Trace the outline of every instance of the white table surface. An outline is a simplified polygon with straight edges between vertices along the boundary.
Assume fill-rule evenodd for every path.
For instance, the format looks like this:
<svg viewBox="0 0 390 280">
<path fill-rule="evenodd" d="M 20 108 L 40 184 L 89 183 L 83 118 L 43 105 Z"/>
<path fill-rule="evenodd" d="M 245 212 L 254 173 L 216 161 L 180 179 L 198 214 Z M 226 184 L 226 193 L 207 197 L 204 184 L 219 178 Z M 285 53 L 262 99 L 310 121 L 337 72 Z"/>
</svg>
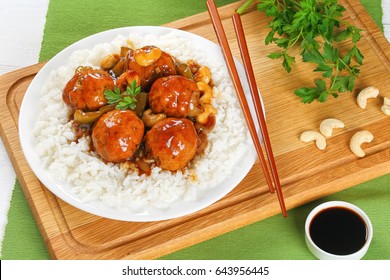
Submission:
<svg viewBox="0 0 390 280">
<path fill-rule="evenodd" d="M 39 59 L 39 53 L 41 45 L 49 0 L 0 0 L 0 75 L 37 63 Z M 7 223 L 7 214 L 16 177 L 2 140 L 0 138 L 0 238 L 0 245 L 3 239 L 5 227 Z M 390 0 L 382 0 L 384 33 L 390 42 Z M 0 247 L 0 257 L 1 255 L 1 245 Z"/>
</svg>

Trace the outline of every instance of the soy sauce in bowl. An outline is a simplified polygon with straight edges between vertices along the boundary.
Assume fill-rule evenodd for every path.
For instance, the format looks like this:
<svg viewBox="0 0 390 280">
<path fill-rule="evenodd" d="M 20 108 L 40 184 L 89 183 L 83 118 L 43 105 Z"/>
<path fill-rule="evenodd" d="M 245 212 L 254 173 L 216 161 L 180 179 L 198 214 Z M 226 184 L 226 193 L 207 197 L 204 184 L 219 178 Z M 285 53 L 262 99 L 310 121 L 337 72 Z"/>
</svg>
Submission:
<svg viewBox="0 0 390 280">
<path fill-rule="evenodd" d="M 325 260 L 356 260 L 360 259 L 366 254 L 373 236 L 373 229 L 370 219 L 364 211 L 358 207 L 350 203 L 341 201 L 330 201 L 321 204 L 314 208 L 307 217 L 305 225 L 305 240 L 309 249 L 318 259 Z"/>
<path fill-rule="evenodd" d="M 352 210 L 344 207 L 332 207 L 323 210 L 316 214 L 310 224 L 309 231 L 311 238 L 316 245 L 323 250 L 332 254 L 339 255 L 348 255 L 356 252 L 363 247 L 367 239 L 367 227 L 361 216 Z"/>
</svg>

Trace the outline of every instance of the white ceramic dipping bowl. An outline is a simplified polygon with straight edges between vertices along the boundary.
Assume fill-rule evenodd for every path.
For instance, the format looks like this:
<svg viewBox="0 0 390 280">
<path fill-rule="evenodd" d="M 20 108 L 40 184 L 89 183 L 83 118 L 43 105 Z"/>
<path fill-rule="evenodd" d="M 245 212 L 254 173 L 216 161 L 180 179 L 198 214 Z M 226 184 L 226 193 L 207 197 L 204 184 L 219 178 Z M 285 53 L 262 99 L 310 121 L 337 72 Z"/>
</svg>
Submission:
<svg viewBox="0 0 390 280">
<path fill-rule="evenodd" d="M 305 240 L 308 247 L 314 256 L 321 260 L 358 260 L 362 258 L 366 253 L 370 245 L 372 238 L 373 234 L 373 230 L 371 222 L 365 212 L 358 207 L 350 203 L 341 201 L 330 201 L 319 205 L 312 210 L 308 216 L 306 220 L 305 227 Z M 349 209 L 358 214 L 364 222 L 366 226 L 366 240 L 363 246 L 357 251 L 353 253 L 345 255 L 338 255 L 325 251 L 316 245 L 312 239 L 310 235 L 310 226 L 313 220 L 317 214 L 329 208 L 334 208 L 336 207 L 340 207 Z"/>
</svg>

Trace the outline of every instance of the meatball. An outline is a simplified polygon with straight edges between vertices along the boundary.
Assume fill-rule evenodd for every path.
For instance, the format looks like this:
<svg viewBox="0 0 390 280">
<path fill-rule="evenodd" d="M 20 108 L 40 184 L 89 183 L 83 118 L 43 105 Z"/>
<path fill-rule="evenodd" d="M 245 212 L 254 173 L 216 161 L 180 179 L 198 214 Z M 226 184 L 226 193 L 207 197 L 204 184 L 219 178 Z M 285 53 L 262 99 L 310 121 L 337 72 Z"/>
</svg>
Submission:
<svg viewBox="0 0 390 280">
<path fill-rule="evenodd" d="M 104 95 L 104 91 L 107 89 L 113 90 L 114 86 L 114 82 L 111 76 L 106 72 L 102 70 L 95 70 L 91 68 L 80 68 L 72 78 L 66 85 L 63 91 L 63 100 L 72 111 L 79 109 L 85 111 L 94 111 L 107 104 L 107 101 Z"/>
<path fill-rule="evenodd" d="M 138 148 L 142 140 L 144 133 L 144 124 L 132 110 L 112 110 L 100 117 L 93 128 L 92 135 L 92 142 L 96 152 L 100 155 L 103 160 L 110 162 L 123 162 L 131 158 Z"/>
<path fill-rule="evenodd" d="M 147 132 L 145 144 L 147 152 L 155 161 L 158 166 L 165 170 L 176 171 L 185 167 L 193 158 L 197 152 L 198 142 L 198 137 L 194 125 L 190 120 L 183 118 L 184 119 L 174 118 L 168 118 L 159 122 L 152 127 L 150 131 Z"/>
<path fill-rule="evenodd" d="M 150 87 L 155 80 L 163 76 L 176 75 L 177 71 L 175 62 L 173 58 L 168 54 L 162 51 L 158 59 L 149 65 L 143 66 L 137 63 L 135 57 L 134 58 L 135 51 L 129 51 L 127 56 L 128 64 L 128 69 L 136 71 L 140 75 L 141 87 L 143 91 L 149 91 Z M 140 49 L 146 53 L 148 53 L 152 49 L 157 47 L 151 46 L 146 46 Z"/>
<path fill-rule="evenodd" d="M 160 78 L 153 83 L 149 95 L 149 101 L 150 107 L 154 113 L 164 113 L 170 117 L 176 117 L 180 118 L 190 116 L 196 116 L 194 112 L 196 108 L 200 113 L 203 112 L 203 104 L 199 102 L 200 91 L 198 90 L 197 83 L 190 79 L 180 76 L 169 76 Z"/>
</svg>

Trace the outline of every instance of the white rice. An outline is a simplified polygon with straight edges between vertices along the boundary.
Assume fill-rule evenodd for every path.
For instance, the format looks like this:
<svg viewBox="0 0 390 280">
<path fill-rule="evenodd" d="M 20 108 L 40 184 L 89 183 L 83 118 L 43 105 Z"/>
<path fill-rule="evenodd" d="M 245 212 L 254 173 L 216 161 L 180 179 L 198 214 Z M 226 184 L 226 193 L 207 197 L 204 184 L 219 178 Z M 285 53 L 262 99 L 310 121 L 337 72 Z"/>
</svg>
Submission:
<svg viewBox="0 0 390 280">
<path fill-rule="evenodd" d="M 121 209 L 135 213 L 143 211 L 150 207 L 159 209 L 167 207 L 172 203 L 178 200 L 196 200 L 199 191 L 215 186 L 232 173 L 233 168 L 241 159 L 246 152 L 247 130 L 244 119 L 223 61 L 216 61 L 206 55 L 187 40 L 172 34 L 157 37 L 153 35 L 141 37 L 136 34 L 130 34 L 128 38 L 119 35 L 113 42 L 97 45 L 91 50 L 80 50 L 73 53 L 69 60 L 69 64 L 52 72 L 40 98 L 42 110 L 35 125 L 34 134 L 36 141 L 36 148 L 44 166 L 54 177 L 65 181 L 71 186 L 71 190 L 80 200 L 88 202 L 98 201 L 116 209 Z M 72 123 L 67 120 L 68 110 L 62 99 L 62 91 L 66 84 L 73 75 L 76 68 L 80 65 L 98 67 L 102 58 L 111 53 L 118 53 L 121 46 L 127 45 L 129 39 L 137 47 L 153 44 L 182 61 L 193 60 L 210 68 L 215 85 L 214 91 L 213 106 L 217 109 L 216 124 L 214 128 L 208 135 L 209 143 L 204 155 L 196 157 L 185 170 L 173 173 L 154 167 L 150 176 L 140 175 L 135 172 L 127 172 L 120 168 L 119 164 L 104 163 L 89 150 L 89 137 L 80 139 L 76 144 L 74 135 L 71 129 Z"/>
</svg>

